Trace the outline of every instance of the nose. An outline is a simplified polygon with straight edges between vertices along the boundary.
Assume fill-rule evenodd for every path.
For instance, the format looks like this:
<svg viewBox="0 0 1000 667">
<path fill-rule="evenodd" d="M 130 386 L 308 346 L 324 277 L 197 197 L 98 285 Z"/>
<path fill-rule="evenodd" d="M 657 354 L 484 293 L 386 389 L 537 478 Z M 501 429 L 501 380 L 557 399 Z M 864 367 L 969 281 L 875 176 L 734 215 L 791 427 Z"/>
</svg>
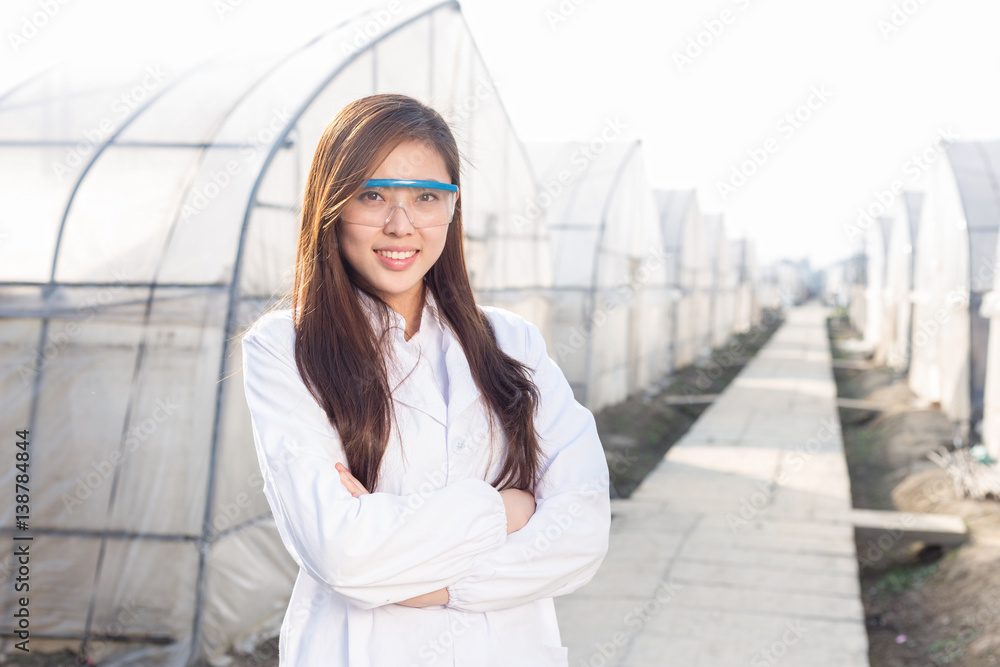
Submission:
<svg viewBox="0 0 1000 667">
<path fill-rule="evenodd" d="M 383 229 L 385 233 L 396 235 L 406 235 L 412 233 L 415 228 L 412 223 L 409 213 L 404 204 L 398 202 L 390 212 L 388 219 Z"/>
</svg>

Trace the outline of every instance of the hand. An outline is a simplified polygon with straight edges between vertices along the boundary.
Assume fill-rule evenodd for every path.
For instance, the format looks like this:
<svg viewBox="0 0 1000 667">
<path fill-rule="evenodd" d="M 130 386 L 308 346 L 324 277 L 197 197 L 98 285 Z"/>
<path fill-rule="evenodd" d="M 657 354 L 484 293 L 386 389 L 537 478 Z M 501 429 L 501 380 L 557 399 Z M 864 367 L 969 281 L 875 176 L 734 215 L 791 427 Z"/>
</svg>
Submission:
<svg viewBox="0 0 1000 667">
<path fill-rule="evenodd" d="M 335 466 L 340 474 L 340 480 L 351 494 L 356 498 L 370 493 L 348 470 L 344 465 L 338 462 Z"/>
<path fill-rule="evenodd" d="M 503 500 L 507 517 L 507 531 L 508 535 L 524 527 L 533 514 L 536 508 L 535 498 L 532 494 L 520 489 L 505 489 L 499 492 Z"/>
<path fill-rule="evenodd" d="M 414 597 L 397 603 L 404 606 L 415 607 L 424 607 L 438 605 L 445 605 L 451 600 L 446 587 L 432 592 Z"/>
</svg>

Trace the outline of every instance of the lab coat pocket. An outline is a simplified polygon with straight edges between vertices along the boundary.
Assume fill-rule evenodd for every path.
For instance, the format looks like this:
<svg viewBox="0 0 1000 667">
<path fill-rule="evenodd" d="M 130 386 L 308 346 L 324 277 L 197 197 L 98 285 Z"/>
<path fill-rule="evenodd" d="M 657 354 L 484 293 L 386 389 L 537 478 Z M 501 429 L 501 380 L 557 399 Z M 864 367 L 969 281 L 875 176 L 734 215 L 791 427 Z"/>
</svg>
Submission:
<svg viewBox="0 0 1000 667">
<path fill-rule="evenodd" d="M 544 647 L 548 661 L 546 664 L 552 667 L 569 667 L 568 654 L 568 648 L 561 646 L 546 646 Z"/>
</svg>

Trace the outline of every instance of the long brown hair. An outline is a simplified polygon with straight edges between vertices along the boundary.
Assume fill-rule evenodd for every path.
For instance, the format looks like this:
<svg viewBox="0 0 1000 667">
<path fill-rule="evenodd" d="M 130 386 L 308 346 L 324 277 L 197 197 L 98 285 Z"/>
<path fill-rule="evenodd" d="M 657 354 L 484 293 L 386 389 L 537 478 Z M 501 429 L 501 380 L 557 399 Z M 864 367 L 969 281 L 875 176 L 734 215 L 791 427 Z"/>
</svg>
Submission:
<svg viewBox="0 0 1000 667">
<path fill-rule="evenodd" d="M 341 211 L 388 154 L 404 140 L 418 140 L 437 150 L 445 162 L 453 184 L 460 185 L 460 155 L 453 134 L 439 113 L 410 96 L 378 93 L 347 104 L 325 129 L 314 155 L 304 195 L 302 221 L 291 300 L 296 317 L 295 358 L 301 376 L 339 434 L 351 473 L 370 491 L 377 490 L 381 463 L 389 440 L 392 417 L 392 402 L 385 359 L 392 349 L 377 335 L 354 289 L 361 290 L 373 298 L 385 324 L 389 322 L 389 307 L 359 279 L 342 255 L 337 238 Z M 527 367 L 500 350 L 488 316 L 477 308 L 466 268 L 460 196 L 448 231 L 443 253 L 424 277 L 424 287 L 432 291 L 439 309 L 461 344 L 475 381 L 487 403 L 491 435 L 497 417 L 508 439 L 503 466 L 492 484 L 499 489 L 518 488 L 533 491 L 540 464 L 540 449 L 533 421 L 540 397 Z"/>
</svg>

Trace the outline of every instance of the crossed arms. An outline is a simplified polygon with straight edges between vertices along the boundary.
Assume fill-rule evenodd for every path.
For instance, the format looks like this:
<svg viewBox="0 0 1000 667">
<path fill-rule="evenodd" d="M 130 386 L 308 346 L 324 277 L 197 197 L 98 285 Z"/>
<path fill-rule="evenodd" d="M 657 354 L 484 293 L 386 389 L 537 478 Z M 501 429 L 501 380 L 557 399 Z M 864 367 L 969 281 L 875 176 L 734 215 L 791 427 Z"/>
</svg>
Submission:
<svg viewBox="0 0 1000 667">
<path fill-rule="evenodd" d="M 250 332 L 243 340 L 244 381 L 265 492 L 283 542 L 297 564 L 313 578 L 364 609 L 393 603 L 414 606 L 446 605 L 462 611 L 490 611 L 568 593 L 591 580 L 607 550 L 610 515 L 606 462 L 591 412 L 577 403 L 563 374 L 545 352 L 545 343 L 535 326 L 525 322 L 525 358 L 543 399 L 535 423 L 544 452 L 542 473 L 534 495 L 515 489 L 499 492 L 482 479 L 463 479 L 427 494 L 368 493 L 347 470 L 337 434 L 302 381 L 287 348 L 271 331 Z"/>
</svg>

